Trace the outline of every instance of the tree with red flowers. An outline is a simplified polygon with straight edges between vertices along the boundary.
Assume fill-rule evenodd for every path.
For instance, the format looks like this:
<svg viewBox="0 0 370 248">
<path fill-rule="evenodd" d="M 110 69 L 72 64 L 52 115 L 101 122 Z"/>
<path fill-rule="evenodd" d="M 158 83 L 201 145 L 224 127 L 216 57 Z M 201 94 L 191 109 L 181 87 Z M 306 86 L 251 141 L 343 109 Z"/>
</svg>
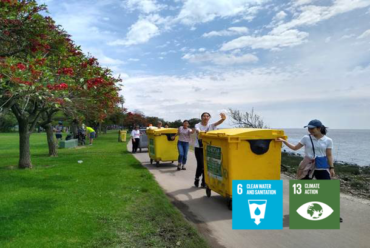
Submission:
<svg viewBox="0 0 370 248">
<path fill-rule="evenodd" d="M 128 128 L 132 128 L 136 125 L 143 126 L 147 126 L 147 121 L 143 113 L 137 112 L 128 112 L 125 119 L 123 123 L 124 126 Z"/>
<path fill-rule="evenodd" d="M 51 116 L 60 109 L 77 107 L 76 102 L 81 99 L 94 105 L 98 106 L 98 119 L 103 120 L 110 107 L 116 103 L 118 98 L 118 90 L 115 84 L 118 80 L 111 76 L 111 72 L 99 67 L 95 59 L 85 57 L 69 38 L 69 36 L 48 17 L 44 17 L 38 13 L 46 8 L 42 6 L 38 6 L 36 1 L 28 0 L 21 1 L 5 0 L 0 0 L 0 104 L 0 108 L 10 108 L 17 119 L 19 127 L 20 145 L 20 151 L 19 168 L 32 168 L 29 141 L 30 136 L 39 120 L 44 116 L 44 123 L 51 127 Z M 48 139 L 53 136 L 48 130 Z"/>
</svg>

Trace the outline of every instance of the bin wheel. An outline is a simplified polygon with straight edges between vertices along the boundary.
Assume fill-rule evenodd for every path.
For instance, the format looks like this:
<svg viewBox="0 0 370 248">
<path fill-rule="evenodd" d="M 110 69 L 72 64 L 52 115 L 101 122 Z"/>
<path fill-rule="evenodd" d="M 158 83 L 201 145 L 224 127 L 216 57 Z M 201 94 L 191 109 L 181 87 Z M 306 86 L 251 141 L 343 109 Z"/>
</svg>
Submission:
<svg viewBox="0 0 370 248">
<path fill-rule="evenodd" d="M 156 161 L 156 166 L 158 167 L 160 162 L 158 161 Z"/>
<path fill-rule="evenodd" d="M 150 164 L 153 164 L 153 159 L 150 159 Z"/>
<path fill-rule="evenodd" d="M 231 210 L 232 210 L 232 199 L 229 199 L 228 202 L 228 209 Z"/>
<path fill-rule="evenodd" d="M 174 162 L 175 161 L 171 161 L 172 165 Z"/>
<path fill-rule="evenodd" d="M 208 185 L 206 188 L 206 193 L 207 197 L 211 197 L 211 189 L 208 188 Z"/>
</svg>

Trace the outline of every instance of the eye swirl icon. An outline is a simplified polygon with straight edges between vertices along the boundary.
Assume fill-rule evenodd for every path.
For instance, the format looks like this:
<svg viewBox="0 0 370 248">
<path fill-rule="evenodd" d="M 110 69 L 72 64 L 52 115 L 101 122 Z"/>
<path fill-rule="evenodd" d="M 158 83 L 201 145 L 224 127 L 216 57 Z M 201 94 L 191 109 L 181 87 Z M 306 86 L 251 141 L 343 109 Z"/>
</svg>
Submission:
<svg viewBox="0 0 370 248">
<path fill-rule="evenodd" d="M 334 212 L 332 208 L 326 204 L 321 202 L 309 202 L 304 204 L 297 209 L 297 213 L 304 218 L 309 220 L 316 221 L 322 220 L 328 217 Z"/>
</svg>

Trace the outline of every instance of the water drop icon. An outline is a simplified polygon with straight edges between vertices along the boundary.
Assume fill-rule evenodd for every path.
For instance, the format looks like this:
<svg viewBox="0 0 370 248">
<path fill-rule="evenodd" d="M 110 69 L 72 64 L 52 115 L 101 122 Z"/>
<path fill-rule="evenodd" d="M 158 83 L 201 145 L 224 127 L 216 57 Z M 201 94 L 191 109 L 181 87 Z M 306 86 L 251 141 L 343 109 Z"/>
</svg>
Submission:
<svg viewBox="0 0 370 248">
<path fill-rule="evenodd" d="M 261 213 L 260 209 L 257 207 L 254 213 L 256 216 L 260 215 Z"/>
</svg>

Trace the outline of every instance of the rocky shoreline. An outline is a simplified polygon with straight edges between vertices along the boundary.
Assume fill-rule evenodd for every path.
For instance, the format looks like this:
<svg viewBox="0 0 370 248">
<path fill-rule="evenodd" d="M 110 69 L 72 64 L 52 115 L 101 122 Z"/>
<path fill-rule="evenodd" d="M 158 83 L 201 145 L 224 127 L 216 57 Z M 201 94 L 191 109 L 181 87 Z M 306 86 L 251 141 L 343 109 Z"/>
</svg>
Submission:
<svg viewBox="0 0 370 248">
<path fill-rule="evenodd" d="M 336 179 L 340 180 L 341 193 L 345 193 L 370 200 L 370 166 L 361 166 L 340 161 L 334 163 L 335 170 L 336 174 Z M 299 164 L 303 158 L 301 155 L 287 152 L 283 151 L 282 154 L 281 168 L 281 172 L 295 179 L 297 169 Z"/>
</svg>

